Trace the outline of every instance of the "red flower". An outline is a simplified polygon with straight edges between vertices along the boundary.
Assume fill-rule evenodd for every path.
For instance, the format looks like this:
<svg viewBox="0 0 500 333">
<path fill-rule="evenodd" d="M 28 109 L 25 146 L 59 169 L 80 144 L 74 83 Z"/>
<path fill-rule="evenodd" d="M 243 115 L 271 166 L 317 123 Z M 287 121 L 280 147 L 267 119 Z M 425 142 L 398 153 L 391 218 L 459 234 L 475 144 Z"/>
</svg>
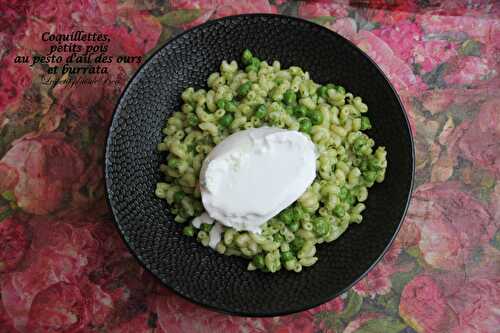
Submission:
<svg viewBox="0 0 500 333">
<path fill-rule="evenodd" d="M 330 16 L 340 18 L 348 16 L 348 11 L 349 5 L 347 0 L 343 4 L 341 0 L 336 3 L 326 0 L 311 0 L 313 1 L 302 2 L 298 8 L 298 12 L 299 16 L 310 19 L 318 17 L 326 16 Z"/>
<path fill-rule="evenodd" d="M 392 244 L 389 249 L 384 256 L 382 262 L 389 265 L 395 265 L 397 261 L 400 254 L 402 250 L 401 245 L 400 239 L 396 239 Z"/>
<path fill-rule="evenodd" d="M 0 1 L 0 13 L 2 13 L 2 18 L 0 21 L 0 31 L 4 31 L 9 32 L 12 36 L 18 28 L 22 26 L 27 17 L 26 13 L 30 3 L 26 1 L 22 0 L 10 0 L 8 1 Z"/>
<path fill-rule="evenodd" d="M 34 299 L 31 308 L 27 327 L 29 331 L 33 333 L 64 332 L 77 332 L 88 324 L 90 319 L 81 290 L 75 285 L 61 282 L 51 286 L 38 294 Z"/>
<path fill-rule="evenodd" d="M 313 315 L 314 315 L 321 312 L 337 312 L 335 313 L 341 312 L 344 308 L 344 300 L 340 297 L 338 297 L 334 299 L 318 306 L 312 309 L 311 309 L 307 311 Z"/>
<path fill-rule="evenodd" d="M 480 111 L 460 139 L 458 144 L 459 150 L 462 156 L 471 161 L 478 167 L 487 169 L 495 173 L 500 176 L 500 114 L 498 107 L 500 103 L 500 98 L 489 100 L 481 106 Z"/>
<path fill-rule="evenodd" d="M 483 205 L 467 193 L 461 191 L 457 183 L 450 182 L 435 184 L 431 183 L 420 186 L 414 194 L 408 215 L 408 220 L 415 224 L 419 232 L 418 245 L 425 261 L 430 265 L 436 268 L 451 270 L 462 268 L 470 258 L 472 250 L 475 246 L 489 241 L 494 233 L 495 229 L 491 216 Z"/>
<path fill-rule="evenodd" d="M 396 55 L 405 62 L 408 63 L 412 57 L 415 46 L 421 43 L 423 36 L 423 32 L 419 26 L 412 22 L 405 20 L 391 26 L 373 30 L 372 32 L 386 42 Z"/>
<path fill-rule="evenodd" d="M 398 22 L 410 19 L 414 14 L 417 8 L 417 3 L 413 0 L 400 0 L 390 1 L 370 0 L 367 6 L 369 9 L 366 10 L 366 14 L 367 18 L 373 21 L 378 22 L 382 24 L 389 25 L 393 25 L 398 23 Z"/>
<path fill-rule="evenodd" d="M 213 18 L 218 18 L 232 15 L 236 15 L 248 13 L 277 13 L 277 8 L 274 6 L 269 4 L 269 0 L 258 0 L 250 2 L 237 1 L 231 0 L 219 0 L 219 3 Z"/>
<path fill-rule="evenodd" d="M 172 10 L 189 9 L 197 9 L 201 11 L 200 16 L 191 22 L 181 25 L 185 28 L 189 28 L 203 23 L 210 19 L 220 18 L 225 16 L 249 13 L 277 13 L 277 7 L 270 5 L 268 0 L 243 1 L 225 0 L 173 0 L 170 3 Z"/>
<path fill-rule="evenodd" d="M 364 297 L 369 296 L 373 298 L 377 295 L 384 295 L 388 293 L 391 289 L 392 284 L 390 279 L 391 275 L 396 271 L 389 266 L 383 263 L 379 263 L 359 282 L 353 287 L 353 290 L 360 295 Z"/>
<path fill-rule="evenodd" d="M 497 227 L 500 225 L 500 184 L 498 181 L 491 195 L 489 208 Z"/>
<path fill-rule="evenodd" d="M 314 316 L 315 314 L 320 313 L 330 312 L 331 313 L 340 313 L 344 308 L 344 299 L 340 296 L 332 300 L 314 308 L 306 311 L 308 312 L 308 313 Z M 331 331 L 326 325 L 325 321 L 321 320 L 320 320 L 318 324 L 318 326 L 321 330 L 325 332 L 329 332 Z M 312 321 L 315 319 L 313 318 L 310 320 Z"/>
<path fill-rule="evenodd" d="M 140 45 L 140 38 L 134 34 L 129 32 L 128 28 L 124 26 L 108 26 L 102 28 L 103 33 L 108 34 L 111 40 L 109 52 L 117 57 L 122 52 L 129 56 L 140 56 L 144 54 L 143 46 Z"/>
<path fill-rule="evenodd" d="M 449 85 L 473 85 L 477 84 L 481 81 L 497 75 L 495 67 L 496 65 L 487 59 L 473 56 L 468 56 L 464 57 L 457 57 L 450 61 L 443 77 L 444 81 Z"/>
<path fill-rule="evenodd" d="M 439 113 L 448 110 L 448 107 L 454 102 L 456 102 L 457 94 L 452 90 L 430 90 L 432 91 L 425 92 L 422 99 L 422 105 L 429 111 L 433 114 Z"/>
<path fill-rule="evenodd" d="M 413 62 L 420 66 L 420 71 L 424 73 L 432 71 L 438 65 L 447 61 L 458 54 L 456 45 L 447 40 L 425 40 L 421 25 L 415 23 L 408 20 L 404 20 L 388 26 L 373 30 L 372 32 L 386 42 L 396 55 L 407 64 Z"/>
<path fill-rule="evenodd" d="M 86 283 L 86 277 L 81 280 L 80 284 L 84 286 L 83 292 L 86 298 L 86 302 L 88 306 L 88 311 L 90 315 L 90 320 L 93 324 L 97 326 L 101 326 L 106 324 L 115 309 L 115 303 L 111 295 L 105 292 L 100 286 L 90 283 Z"/>
<path fill-rule="evenodd" d="M 416 44 L 412 54 L 414 59 L 415 64 L 420 65 L 420 70 L 423 74 L 431 71 L 435 69 L 438 65 L 446 62 L 454 57 L 458 55 L 457 49 L 457 45 L 446 40 L 429 40 Z"/>
<path fill-rule="evenodd" d="M 111 330 L 111 333 L 164 333 L 164 331 L 160 329 L 155 328 L 154 326 L 150 326 L 149 321 L 151 316 L 147 313 L 141 313 L 132 319 L 123 323 Z"/>
<path fill-rule="evenodd" d="M 458 314 L 458 320 L 450 332 L 455 333 L 484 333 L 498 331 L 500 320 L 500 278 L 497 276 L 491 279 L 473 279 L 461 287 L 449 300 L 449 304 L 453 311 Z"/>
<path fill-rule="evenodd" d="M 274 333 L 293 333 L 297 332 L 304 333 L 313 333 L 316 331 L 314 323 L 314 317 L 310 313 L 306 312 L 302 312 L 298 314 L 282 317 L 281 316 L 282 321 L 281 325 L 277 327 Z"/>
<path fill-rule="evenodd" d="M 371 32 L 363 30 L 354 38 L 356 45 L 364 51 L 376 62 L 377 62 L 393 84 L 397 90 L 402 91 L 406 90 L 413 91 L 417 91 L 423 89 L 424 85 L 420 79 L 414 75 L 410 67 L 405 62 L 398 58 L 386 43 Z"/>
<path fill-rule="evenodd" d="M 235 317 L 226 315 L 222 315 L 191 303 L 186 300 L 167 291 L 162 295 L 157 295 L 154 300 L 153 308 L 156 312 L 158 317 L 157 324 L 159 328 L 168 333 L 183 333 L 187 332 L 194 333 L 210 332 L 217 333 L 237 333 L 241 332 L 260 333 L 267 332 L 266 327 L 270 327 L 269 319 L 252 319 L 241 317 Z"/>
<path fill-rule="evenodd" d="M 416 277 L 404 287 L 400 300 L 399 309 L 400 316 L 404 319 L 406 323 L 418 332 L 439 333 L 444 332 L 448 329 L 450 322 L 450 310 L 447 305 L 444 297 L 437 283 L 430 276 L 424 275 Z"/>
<path fill-rule="evenodd" d="M 2 303 L 0 299 L 0 332 L 16 333 L 20 332 L 14 328 L 13 325 L 12 319 L 10 318 L 6 312 Z"/>
<path fill-rule="evenodd" d="M 210 19 L 211 16 L 215 13 L 219 0 L 171 0 L 170 4 L 174 10 L 187 9 L 197 9 L 201 11 L 200 16 L 191 22 L 187 23 L 182 26 L 185 28 L 190 28 L 203 23 Z"/>
<path fill-rule="evenodd" d="M 478 18 L 470 15 L 451 15 L 449 12 L 443 15 L 433 12 L 428 12 L 424 14 L 416 16 L 416 23 L 422 27 L 428 33 L 445 35 L 448 33 L 453 33 L 457 31 L 465 31 L 471 37 L 485 43 L 494 43 L 498 37 L 498 33 L 500 29 L 498 22 L 495 18 L 489 18 L 482 15 Z M 466 9 L 469 14 L 473 13 L 471 9 Z"/>
<path fill-rule="evenodd" d="M 131 258 L 117 232 L 108 221 L 99 222 L 87 217 L 80 212 L 67 212 L 55 222 L 44 218 L 35 218 L 30 221 L 34 236 L 31 247 L 26 256 L 26 270 L 6 274 L 1 286 L 2 296 L 8 315 L 14 322 L 14 326 L 21 331 L 25 330 L 34 299 L 45 290 L 56 284 L 64 282 L 74 285 L 78 285 L 85 302 L 91 325 L 105 329 L 114 325 L 121 321 L 127 321 L 145 310 L 146 296 L 155 281 L 144 273 L 143 269 Z"/>
<path fill-rule="evenodd" d="M 0 273 L 7 272 L 12 270 L 17 267 L 18 263 L 23 259 L 30 242 L 26 226 L 19 221 L 13 218 L 8 218 L 0 222 Z"/>
<path fill-rule="evenodd" d="M 158 20 L 145 12 L 139 12 L 136 10 L 132 10 L 132 14 L 129 14 L 130 18 L 130 27 L 140 39 L 139 44 L 145 54 L 154 48 L 158 42 L 162 29 L 161 25 Z"/>
<path fill-rule="evenodd" d="M 38 294 L 56 284 L 62 282 L 75 285 L 79 284 L 80 279 L 101 264 L 99 256 L 98 244 L 87 227 L 76 227 L 62 221 L 55 221 L 42 218 L 35 218 L 30 221 L 30 225 L 33 232 L 33 238 L 30 248 L 25 257 L 26 269 L 5 274 L 1 282 L 1 298 L 9 317 L 13 320 L 15 328 L 24 332 L 30 316 L 30 309 Z M 45 298 L 39 301 L 41 307 Z M 65 287 L 61 293 L 65 294 Z M 53 295 L 51 291 L 48 295 Z"/>
<path fill-rule="evenodd" d="M 347 18 L 343 18 L 336 20 L 332 24 L 328 25 L 328 28 L 336 32 L 351 41 L 354 41 L 355 37 L 357 33 L 357 27 L 356 22 L 353 18 L 345 17 Z"/>
<path fill-rule="evenodd" d="M 55 2 L 48 4 L 42 0 L 32 5 L 31 16 L 36 18 L 29 21 L 26 31 L 26 37 L 21 41 L 21 45 L 30 50 L 35 50 L 42 54 L 47 54 L 49 45 L 40 39 L 39 31 L 49 31 L 55 34 L 69 34 L 74 31 L 81 30 L 108 34 L 110 40 L 108 54 L 115 56 L 123 55 L 142 56 L 155 46 L 161 33 L 161 26 L 159 22 L 146 12 L 139 10 L 128 5 L 121 5 L 116 1 L 99 1 L 84 0 L 62 3 Z M 54 52 L 54 54 L 68 57 L 69 53 Z M 84 42 L 84 46 L 92 44 L 92 42 Z"/>
<path fill-rule="evenodd" d="M 19 41 L 19 46 L 23 48 L 32 52 L 36 52 L 40 54 L 47 54 L 50 49 L 50 45 L 46 42 L 41 39 L 40 32 L 47 32 L 56 30 L 56 23 L 38 19 L 31 19 L 26 21 L 26 28 L 22 37 Z"/>
<path fill-rule="evenodd" d="M 99 102 L 103 94 L 103 88 L 98 84 L 86 86 L 83 90 L 81 87 L 77 86 L 73 89 L 68 89 L 67 87 L 64 89 L 69 90 L 68 98 L 69 96 L 69 102 L 65 106 L 70 108 L 72 112 L 79 114 L 82 120 L 86 120 L 89 115 L 88 109 L 90 108 Z M 110 98 L 110 95 L 105 97 Z"/>
<path fill-rule="evenodd" d="M 32 71 L 28 64 L 17 64 L 13 62 L 16 55 L 23 55 L 25 53 L 16 49 L 4 58 L 0 63 L 0 82 L 3 82 L 0 86 L 0 114 L 4 111 L 6 107 L 19 101 L 23 97 L 25 90 L 31 86 L 32 78 Z"/>
<path fill-rule="evenodd" d="M 156 281 L 146 274 L 140 265 L 131 256 L 117 232 L 108 219 L 98 223 L 90 224 L 84 223 L 80 226 L 90 231 L 97 244 L 98 252 L 94 255 L 95 264 L 82 282 L 87 283 L 85 294 L 89 299 L 89 303 L 91 307 L 92 323 L 98 326 L 111 327 L 120 322 L 127 321 L 144 311 L 147 295 L 153 288 Z M 79 222 L 78 213 L 74 213 L 74 219 L 67 215 L 64 220 Z"/>
<path fill-rule="evenodd" d="M 83 171 L 84 166 L 79 152 L 71 145 L 63 141 L 63 133 L 53 133 L 38 135 L 28 135 L 14 142 L 12 147 L 0 161 L 1 168 L 8 168 L 11 176 L 14 169 L 18 178 L 14 186 L 0 189 L 1 191 L 12 190 L 16 198 L 18 206 L 27 212 L 35 214 L 46 214 L 57 210 L 63 201 L 65 193 L 70 190 L 72 185 L 77 182 Z"/>
<path fill-rule="evenodd" d="M 420 240 L 420 232 L 413 218 L 408 215 L 405 220 L 398 234 L 397 239 L 402 245 L 404 248 L 408 248 L 414 246 L 418 244 Z M 415 201 L 412 201 L 410 207 L 413 207 Z"/>
<path fill-rule="evenodd" d="M 484 278 L 489 279 L 493 279 L 498 277 L 500 271 L 499 267 L 500 259 L 500 251 L 496 248 L 488 243 L 483 245 L 478 252 L 481 253 L 480 260 L 472 262 L 467 269 L 467 275 L 463 277 L 469 279 L 471 276 L 475 279 L 480 279 Z M 458 287 L 462 288 L 463 283 Z"/>
</svg>

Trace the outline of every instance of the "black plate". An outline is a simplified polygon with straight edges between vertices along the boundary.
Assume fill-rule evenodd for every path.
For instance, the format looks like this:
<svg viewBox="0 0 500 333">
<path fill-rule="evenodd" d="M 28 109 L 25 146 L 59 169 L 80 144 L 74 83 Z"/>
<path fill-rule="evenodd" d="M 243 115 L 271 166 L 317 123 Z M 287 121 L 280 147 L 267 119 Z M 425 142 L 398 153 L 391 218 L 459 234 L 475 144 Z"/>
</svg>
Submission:
<svg viewBox="0 0 500 333">
<path fill-rule="evenodd" d="M 108 197 L 117 225 L 130 249 L 143 265 L 166 285 L 179 294 L 199 304 L 227 313 L 250 316 L 282 315 L 307 309 L 325 302 L 344 292 L 376 264 L 394 239 L 406 212 L 412 187 L 414 171 L 414 149 L 408 121 L 398 96 L 379 68 L 365 54 L 344 38 L 321 26 L 300 19 L 276 15 L 256 14 L 229 17 L 209 22 L 186 32 L 169 41 L 144 64 L 129 83 L 117 106 L 108 137 L 105 160 L 105 172 Z M 195 240 L 181 235 L 181 226 L 172 220 L 165 202 L 156 198 L 154 192 L 156 182 L 160 180 L 159 164 L 165 158 L 157 152 L 156 146 L 162 139 L 161 130 L 170 114 L 181 107 L 180 93 L 189 86 L 206 87 L 206 80 L 212 72 L 217 71 L 222 60 L 239 59 L 244 48 L 249 48 L 261 59 L 280 61 L 283 67 L 297 65 L 308 71 L 316 82 L 341 84 L 349 91 L 362 97 L 369 107 L 369 116 L 374 127 L 368 134 L 375 139 L 376 144 L 386 146 L 388 153 L 388 166 L 386 180 L 370 189 L 363 223 L 351 226 L 345 234 L 333 243 L 318 245 L 319 262 L 298 274 L 283 270 L 274 274 L 246 271 L 247 262 L 240 258 L 223 256 L 199 244 Z"/>
</svg>

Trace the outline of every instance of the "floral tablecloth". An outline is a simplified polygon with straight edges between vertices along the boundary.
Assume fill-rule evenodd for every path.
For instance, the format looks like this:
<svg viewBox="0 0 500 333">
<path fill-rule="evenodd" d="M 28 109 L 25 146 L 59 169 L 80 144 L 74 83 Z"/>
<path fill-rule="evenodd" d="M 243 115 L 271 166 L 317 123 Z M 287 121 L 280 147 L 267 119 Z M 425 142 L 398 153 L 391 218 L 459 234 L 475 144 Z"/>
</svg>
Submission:
<svg viewBox="0 0 500 333">
<path fill-rule="evenodd" d="M 493 0 L 442 1 L 432 0 L 283 1 L 189 0 L 109 0 L 45 1 L 0 0 L 0 332 L 155 332 L 159 333 L 222 332 L 385 332 L 500 332 L 500 41 L 500 2 Z M 40 41 L 41 32 L 68 33 L 77 30 L 105 33 L 111 37 L 109 53 L 145 57 L 167 40 L 183 30 L 214 18 L 248 12 L 280 13 L 298 16 L 320 23 L 353 41 L 379 64 L 397 89 L 409 114 L 416 145 L 416 187 L 406 221 L 394 244 L 383 260 L 360 282 L 345 294 L 314 309 L 293 315 L 271 318 L 242 318 L 219 314 L 190 303 L 164 288 L 131 257 L 114 227 L 104 195 L 103 164 L 103 146 L 115 102 L 127 80 L 139 64 L 111 63 L 109 76 L 118 84 L 80 86 L 44 84 L 42 78 L 47 65 L 15 63 L 16 56 L 30 56 L 47 53 L 47 45 Z"/>
</svg>

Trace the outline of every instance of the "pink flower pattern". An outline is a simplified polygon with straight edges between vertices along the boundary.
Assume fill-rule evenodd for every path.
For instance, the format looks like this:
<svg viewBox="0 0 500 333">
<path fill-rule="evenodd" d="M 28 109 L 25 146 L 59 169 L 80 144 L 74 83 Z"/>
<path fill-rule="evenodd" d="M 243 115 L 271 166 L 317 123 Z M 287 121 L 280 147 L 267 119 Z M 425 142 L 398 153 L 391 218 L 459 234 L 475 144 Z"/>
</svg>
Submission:
<svg viewBox="0 0 500 333">
<path fill-rule="evenodd" d="M 500 112 L 498 112 L 498 107 L 500 102 L 500 98 L 490 100 L 482 105 L 477 116 L 468 127 L 464 134 L 460 139 L 458 144 L 458 148 L 461 154 L 467 159 L 471 161 L 479 167 L 487 169 L 500 176 L 500 147 L 498 144 L 500 140 Z"/>
<path fill-rule="evenodd" d="M 11 190 L 14 194 L 18 206 L 27 212 L 35 214 L 45 214 L 55 211 L 62 203 L 64 194 L 79 178 L 83 171 L 83 163 L 79 151 L 63 140 L 63 133 L 52 133 L 40 135 L 28 135 L 13 142 L 12 148 L 8 151 L 0 161 L 0 165 L 9 170 L 7 179 L 14 178 L 16 179 L 2 190 Z"/>
<path fill-rule="evenodd" d="M 315 0 L 298 2 L 287 0 L 172 0 L 166 4 L 155 1 L 82 0 L 78 1 L 0 1 L 0 332 L 17 333 L 59 332 L 168 333 L 296 333 L 350 333 L 396 323 L 404 332 L 489 333 L 498 329 L 500 321 L 500 127 L 499 97 L 500 75 L 500 2 L 487 0 L 426 2 L 401 0 L 339 1 Z M 377 62 L 399 93 L 408 115 L 417 148 L 417 169 L 416 186 L 407 217 L 397 238 L 382 260 L 348 292 L 318 307 L 287 316 L 268 318 L 233 317 L 202 308 L 170 292 L 141 267 L 130 254 L 112 223 L 105 198 L 102 169 L 102 156 L 108 127 L 116 101 L 127 81 L 140 64 L 110 64 L 110 78 L 119 81 L 117 85 L 95 85 L 85 89 L 42 86 L 38 80 L 42 68 L 14 63 L 16 55 L 46 54 L 48 45 L 40 40 L 40 32 L 67 33 L 76 30 L 88 30 L 107 34 L 111 37 L 110 54 L 145 57 L 161 43 L 183 30 L 220 17 L 245 13 L 277 13 L 281 11 L 320 23 L 350 40 Z M 165 22 L 165 15 L 174 12 L 179 22 Z"/>
<path fill-rule="evenodd" d="M 434 333 L 444 332 L 449 329 L 452 313 L 440 288 L 437 283 L 432 277 L 426 275 L 422 275 L 417 277 L 405 286 L 400 299 L 399 310 L 400 314 L 407 324 L 418 332 L 436 332 Z"/>
<path fill-rule="evenodd" d="M 496 227 L 490 214 L 486 208 L 469 194 L 460 190 L 459 184 L 451 182 L 438 184 L 430 183 L 420 186 L 415 192 L 408 215 L 407 224 L 414 225 L 418 233 L 418 246 L 426 263 L 435 268 L 450 270 L 464 268 L 471 258 L 474 248 L 489 241 L 494 234 Z"/>
</svg>

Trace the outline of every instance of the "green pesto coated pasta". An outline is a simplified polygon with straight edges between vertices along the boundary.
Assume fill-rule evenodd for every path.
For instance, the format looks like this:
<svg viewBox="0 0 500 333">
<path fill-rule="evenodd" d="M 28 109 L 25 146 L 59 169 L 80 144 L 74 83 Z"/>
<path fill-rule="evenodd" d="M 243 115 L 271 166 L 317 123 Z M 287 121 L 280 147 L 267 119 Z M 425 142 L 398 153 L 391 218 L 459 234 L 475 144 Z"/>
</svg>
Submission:
<svg viewBox="0 0 500 333">
<path fill-rule="evenodd" d="M 297 66 L 283 69 L 278 61 L 268 62 L 257 58 L 248 50 L 244 50 L 241 62 L 225 60 L 220 65 L 219 72 L 212 73 L 207 80 L 207 89 L 186 88 L 181 94 L 182 106 L 166 122 L 162 132 L 166 136 L 157 146 L 158 150 L 166 154 L 166 161 L 159 167 L 164 179 L 156 185 L 155 194 L 158 198 L 166 200 L 177 223 L 184 224 L 182 233 L 188 237 L 194 237 L 205 246 L 209 246 L 211 225 L 203 224 L 197 229 L 190 221 L 204 212 L 199 185 L 199 174 L 203 161 L 213 148 L 228 136 L 241 130 L 265 126 L 270 126 L 299 131 L 310 137 L 318 152 L 316 179 L 297 201 L 263 225 L 261 234 L 236 230 L 224 226 L 220 240 L 213 249 L 221 254 L 240 256 L 248 260 L 247 270 L 259 270 L 271 273 L 283 269 L 297 273 L 319 261 L 316 251 L 317 245 L 334 241 L 353 223 L 362 223 L 369 188 L 385 179 L 387 164 L 387 153 L 384 147 L 376 147 L 374 141 L 364 132 L 373 126 L 368 117 L 368 107 L 360 97 L 346 91 L 344 87 L 331 83 L 320 84 L 313 81 L 308 72 Z"/>
</svg>

